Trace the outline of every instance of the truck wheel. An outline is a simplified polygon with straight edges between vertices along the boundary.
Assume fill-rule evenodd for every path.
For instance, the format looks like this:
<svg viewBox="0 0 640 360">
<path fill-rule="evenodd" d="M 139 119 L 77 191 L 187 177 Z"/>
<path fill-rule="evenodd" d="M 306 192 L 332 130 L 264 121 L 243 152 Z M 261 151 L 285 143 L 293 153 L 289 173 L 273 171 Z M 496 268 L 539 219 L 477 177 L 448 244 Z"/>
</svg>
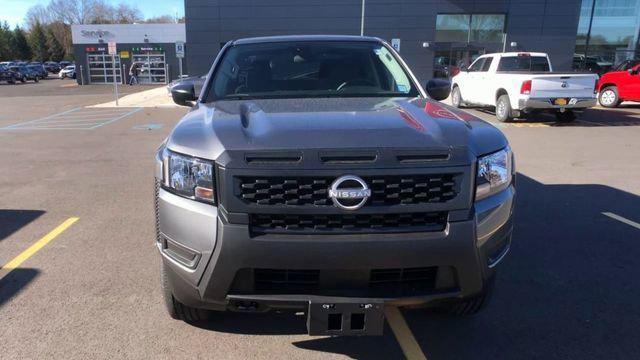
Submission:
<svg viewBox="0 0 640 360">
<path fill-rule="evenodd" d="M 194 322 L 208 319 L 210 316 L 210 312 L 202 309 L 193 308 L 185 305 L 176 300 L 169 285 L 166 266 L 163 262 L 161 265 L 161 283 L 162 293 L 166 309 L 171 317 L 171 318 L 188 322 Z"/>
<path fill-rule="evenodd" d="M 462 99 L 460 90 L 458 86 L 454 86 L 451 96 L 452 100 L 452 105 L 457 108 L 461 108 L 465 105 Z"/>
<path fill-rule="evenodd" d="M 556 119 L 558 122 L 562 122 L 566 123 L 574 121 L 576 118 L 576 116 L 574 112 L 570 110 L 566 110 L 568 111 L 562 112 L 559 111 L 555 113 Z"/>
<path fill-rule="evenodd" d="M 609 108 L 617 107 L 620 103 L 619 96 L 618 97 L 617 87 L 613 86 L 610 86 L 605 88 L 601 91 L 599 95 L 598 100 L 601 106 Z"/>
<path fill-rule="evenodd" d="M 492 297 L 495 279 L 493 275 L 487 282 L 483 291 L 479 294 L 469 298 L 463 299 L 462 301 L 451 304 L 448 306 L 447 310 L 449 314 L 457 316 L 471 316 L 477 314 L 486 307 Z"/>
<path fill-rule="evenodd" d="M 496 106 L 496 115 L 497 119 L 501 122 L 508 122 L 513 119 L 512 114 L 512 109 L 510 103 L 509 97 L 505 94 L 500 96 L 497 101 Z"/>
</svg>

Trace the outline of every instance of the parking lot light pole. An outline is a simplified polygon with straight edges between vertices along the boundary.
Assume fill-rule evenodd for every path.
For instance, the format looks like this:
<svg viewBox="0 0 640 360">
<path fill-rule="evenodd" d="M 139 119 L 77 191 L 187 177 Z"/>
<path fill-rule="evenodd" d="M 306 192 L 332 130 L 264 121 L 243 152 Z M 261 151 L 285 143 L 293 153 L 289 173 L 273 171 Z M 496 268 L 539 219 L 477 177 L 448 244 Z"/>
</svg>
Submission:
<svg viewBox="0 0 640 360">
<path fill-rule="evenodd" d="M 115 54 L 112 54 L 112 66 L 113 78 L 114 88 L 115 102 L 116 106 L 119 106 L 118 99 L 118 89 L 116 73 L 117 73 L 116 70 L 117 69 L 115 63 Z"/>
</svg>

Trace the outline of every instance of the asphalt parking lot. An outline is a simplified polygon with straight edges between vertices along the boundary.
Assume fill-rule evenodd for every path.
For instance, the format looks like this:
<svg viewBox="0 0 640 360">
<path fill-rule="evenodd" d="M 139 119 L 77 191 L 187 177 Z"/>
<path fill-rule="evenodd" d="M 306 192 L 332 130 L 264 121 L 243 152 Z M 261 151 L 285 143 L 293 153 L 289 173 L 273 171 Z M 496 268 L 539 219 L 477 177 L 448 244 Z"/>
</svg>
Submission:
<svg viewBox="0 0 640 360">
<path fill-rule="evenodd" d="M 76 87 L 73 82 L 54 79 L 35 84 L 0 85 L 0 255 L 0 322 L 0 358 L 15 359 L 68 358 L 207 358 L 224 359 L 265 358 L 361 358 L 394 359 L 404 357 L 398 340 L 388 326 L 382 338 L 307 337 L 304 318 L 289 313 L 254 315 L 226 313 L 216 315 L 212 321 L 191 325 L 170 319 L 163 307 L 159 284 L 160 259 L 154 246 L 153 207 L 153 152 L 187 109 L 183 108 L 90 108 L 86 106 L 113 100 L 110 86 Z M 498 126 L 506 134 L 517 157 L 517 201 L 515 231 L 511 253 L 500 266 L 494 300 L 484 312 L 472 318 L 454 318 L 428 311 L 402 311 L 412 333 L 428 359 L 640 359 L 640 343 L 635 335 L 640 324 L 640 267 L 640 141 L 640 105 L 631 104 L 615 110 L 591 109 L 573 124 L 556 124 L 551 117 L 542 116 L 508 124 L 497 124 L 489 111 L 468 110 Z M 30 256 L 14 268 L 16 257 L 30 248 Z M 146 89 L 141 87 L 122 87 L 121 92 L 129 93 Z M 45 236 L 57 228 L 56 237 Z"/>
</svg>

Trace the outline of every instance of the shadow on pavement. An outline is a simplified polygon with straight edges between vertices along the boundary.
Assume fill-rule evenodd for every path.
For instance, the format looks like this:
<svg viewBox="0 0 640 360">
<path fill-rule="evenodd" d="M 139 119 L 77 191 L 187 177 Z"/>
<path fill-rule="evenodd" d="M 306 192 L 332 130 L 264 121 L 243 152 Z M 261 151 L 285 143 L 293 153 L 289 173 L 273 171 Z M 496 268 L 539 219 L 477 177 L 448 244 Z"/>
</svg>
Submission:
<svg viewBox="0 0 640 360">
<path fill-rule="evenodd" d="M 640 230 L 602 215 L 601 212 L 611 212 L 636 221 L 640 215 L 640 196 L 603 185 L 545 185 L 519 173 L 517 180 L 518 196 L 515 215 L 515 230 L 511 252 L 499 267 L 495 294 L 489 306 L 475 317 L 460 318 L 423 310 L 404 310 L 405 317 L 428 359 L 640 359 L 640 344 L 636 336 L 640 322 L 640 265 Z M 244 334 L 282 335 L 306 333 L 304 317 L 272 313 L 254 315 L 250 314 L 223 313 L 215 315 L 215 320 L 197 326 L 210 330 Z M 313 338 L 292 343 L 297 347 L 317 351 L 347 355 L 354 358 L 401 358 L 400 348 L 387 325 L 384 337 L 346 338 Z"/>
<path fill-rule="evenodd" d="M 277 313 L 273 312 L 258 314 L 250 314 L 226 312 L 222 313 L 214 313 L 211 320 L 193 323 L 194 326 L 204 329 L 236 334 L 267 335 L 302 335 L 307 333 L 306 326 L 306 316 L 298 316 L 290 312 Z M 300 348 L 314 351 L 343 354 L 356 359 L 391 359 L 402 358 L 401 351 L 390 328 L 386 324 L 383 337 L 314 337 L 307 340 L 294 342 L 293 345 Z"/>
<path fill-rule="evenodd" d="M 24 210 L 0 209 L 0 241 L 8 237 L 12 234 L 41 216 L 45 213 L 45 211 L 39 210 Z"/>
<path fill-rule="evenodd" d="M 640 344 L 636 336 L 640 322 L 640 265 L 640 230 L 604 216 L 601 212 L 611 212 L 636 221 L 640 214 L 640 197 L 611 187 L 599 185 L 544 185 L 520 173 L 517 180 L 518 196 L 515 215 L 516 224 L 511 253 L 499 267 L 495 295 L 491 303 L 483 312 L 472 318 L 455 318 L 427 312 L 411 311 L 405 313 L 410 326 L 429 359 L 640 359 Z"/>
<path fill-rule="evenodd" d="M 608 127 L 619 126 L 640 126 L 640 106 L 632 105 L 623 105 L 618 108 L 612 109 L 607 109 L 599 107 L 589 109 L 580 114 L 575 121 L 566 123 L 556 121 L 555 114 L 546 112 L 530 114 L 517 118 L 510 123 L 513 124 L 543 124 L 556 127 L 599 127 L 604 126 Z M 490 116 L 492 121 L 497 122 L 495 118 L 495 112 L 487 108 L 468 108 L 465 110 L 474 110 Z"/>
<path fill-rule="evenodd" d="M 35 269 L 27 268 L 17 268 L 8 273 L 5 277 L 0 280 L 0 308 L 31 282 L 39 275 L 40 271 Z"/>
</svg>

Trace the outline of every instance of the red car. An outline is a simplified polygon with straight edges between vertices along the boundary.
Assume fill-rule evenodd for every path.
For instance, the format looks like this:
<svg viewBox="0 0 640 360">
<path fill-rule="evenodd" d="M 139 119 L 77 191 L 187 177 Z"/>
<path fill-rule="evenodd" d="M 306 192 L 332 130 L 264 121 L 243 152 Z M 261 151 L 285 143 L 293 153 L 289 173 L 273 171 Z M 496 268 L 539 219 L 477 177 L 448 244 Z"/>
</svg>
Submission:
<svg viewBox="0 0 640 360">
<path fill-rule="evenodd" d="M 597 87 L 599 91 L 598 99 L 601 106 L 606 107 L 616 107 L 623 101 L 640 101 L 640 60 L 627 60 L 621 64 L 613 71 L 604 74 L 599 80 Z"/>
</svg>

